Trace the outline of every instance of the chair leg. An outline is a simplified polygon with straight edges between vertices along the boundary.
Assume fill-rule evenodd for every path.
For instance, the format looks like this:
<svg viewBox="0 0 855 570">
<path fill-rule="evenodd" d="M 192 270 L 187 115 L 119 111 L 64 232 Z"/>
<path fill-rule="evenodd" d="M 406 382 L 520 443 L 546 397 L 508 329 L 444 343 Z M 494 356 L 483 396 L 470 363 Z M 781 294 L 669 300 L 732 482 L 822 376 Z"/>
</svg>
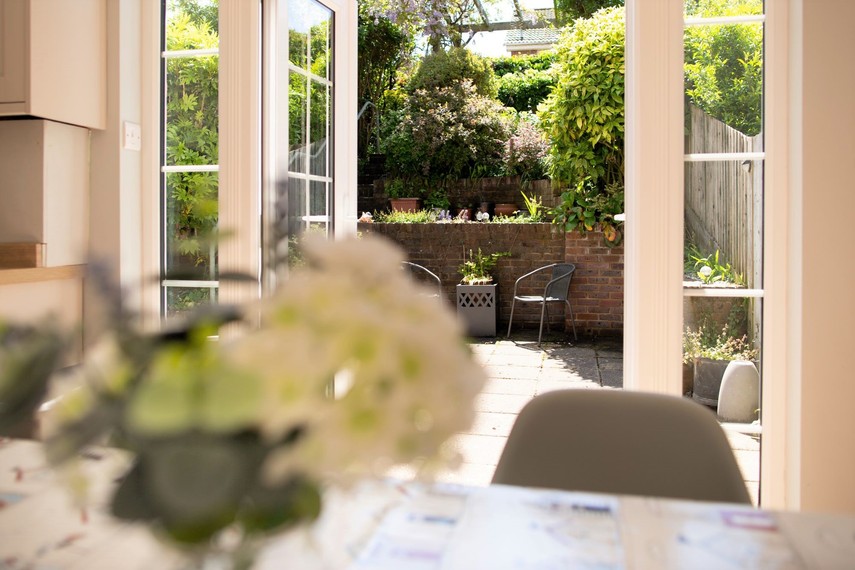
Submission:
<svg viewBox="0 0 855 570">
<path fill-rule="evenodd" d="M 573 313 L 572 306 L 569 301 L 570 300 L 565 301 L 568 307 L 569 313 L 570 311 L 571 320 L 574 336 L 574 340 L 578 340 L 577 334 L 576 331 L 574 314 Z"/>
<path fill-rule="evenodd" d="M 541 344 L 542 333 L 544 320 L 544 316 L 546 309 L 546 302 L 544 301 L 543 300 L 542 305 L 540 323 L 538 341 L 537 345 L 540 346 Z"/>
<path fill-rule="evenodd" d="M 512 299 L 512 304 L 511 308 L 509 321 L 508 330 L 506 338 L 510 337 L 512 323 L 515 304 L 515 299 L 516 298 Z"/>
</svg>

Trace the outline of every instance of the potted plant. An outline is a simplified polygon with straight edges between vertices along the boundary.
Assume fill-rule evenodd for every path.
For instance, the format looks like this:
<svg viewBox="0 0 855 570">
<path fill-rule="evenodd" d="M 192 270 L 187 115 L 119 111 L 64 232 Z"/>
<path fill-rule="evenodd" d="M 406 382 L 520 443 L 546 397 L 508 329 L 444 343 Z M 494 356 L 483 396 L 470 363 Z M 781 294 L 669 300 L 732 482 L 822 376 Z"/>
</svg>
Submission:
<svg viewBox="0 0 855 570">
<path fill-rule="evenodd" d="M 509 256 L 511 252 L 499 252 L 484 254 L 479 246 L 477 253 L 470 249 L 468 256 L 460 266 L 459 271 L 462 277 L 461 283 L 456 286 L 458 316 L 465 322 L 467 331 L 470 336 L 496 336 L 496 320 L 498 307 L 497 286 L 493 281 L 491 273 L 500 258 L 504 256 Z"/>
<path fill-rule="evenodd" d="M 418 210 L 421 204 L 420 192 L 413 183 L 400 178 L 394 178 L 385 185 L 385 188 L 390 200 L 390 204 L 393 211 L 407 211 L 414 212 Z"/>
<path fill-rule="evenodd" d="M 717 407 L 722 378 L 730 361 L 746 361 L 751 362 L 757 359 L 758 353 L 748 340 L 747 335 L 737 336 L 730 333 L 728 324 L 717 334 L 709 329 L 711 328 L 703 325 L 696 330 L 686 329 L 683 339 L 683 359 L 684 365 L 691 361 L 693 366 L 692 387 L 692 398 L 700 403 L 712 407 Z"/>
</svg>

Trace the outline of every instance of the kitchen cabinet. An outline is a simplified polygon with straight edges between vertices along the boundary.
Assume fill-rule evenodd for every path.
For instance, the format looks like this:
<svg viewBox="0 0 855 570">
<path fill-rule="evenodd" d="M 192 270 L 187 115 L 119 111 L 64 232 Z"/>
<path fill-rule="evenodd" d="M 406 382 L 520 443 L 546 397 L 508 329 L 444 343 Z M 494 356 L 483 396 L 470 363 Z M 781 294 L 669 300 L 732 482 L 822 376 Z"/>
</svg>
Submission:
<svg viewBox="0 0 855 570">
<path fill-rule="evenodd" d="M 43 118 L 95 129 L 104 129 L 106 120 L 106 0 L 0 0 L 0 116 L 23 116 Z"/>
</svg>

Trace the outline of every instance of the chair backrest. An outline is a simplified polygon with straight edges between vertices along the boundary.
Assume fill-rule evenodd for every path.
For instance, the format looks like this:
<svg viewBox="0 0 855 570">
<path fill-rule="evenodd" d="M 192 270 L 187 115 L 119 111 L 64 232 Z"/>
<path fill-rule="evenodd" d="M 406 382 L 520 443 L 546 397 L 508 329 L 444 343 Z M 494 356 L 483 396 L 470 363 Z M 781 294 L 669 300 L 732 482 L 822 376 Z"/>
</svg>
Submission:
<svg viewBox="0 0 855 570">
<path fill-rule="evenodd" d="M 413 278 L 426 284 L 436 287 L 435 296 L 442 297 L 442 291 L 441 280 L 438 275 L 437 275 L 422 265 L 407 261 L 402 262 L 404 268 L 408 269 Z"/>
<path fill-rule="evenodd" d="M 545 296 L 563 301 L 568 299 L 570 283 L 575 269 L 575 265 L 568 263 L 555 263 L 552 268 L 552 275 L 550 284 L 546 287 Z"/>
<path fill-rule="evenodd" d="M 594 390 L 572 389 L 544 393 L 536 397 L 522 409 L 513 427 L 493 477 L 493 483 L 584 491 L 751 504 L 750 498 L 727 438 L 711 411 L 690 400 L 676 396 L 620 390 Z"/>
</svg>

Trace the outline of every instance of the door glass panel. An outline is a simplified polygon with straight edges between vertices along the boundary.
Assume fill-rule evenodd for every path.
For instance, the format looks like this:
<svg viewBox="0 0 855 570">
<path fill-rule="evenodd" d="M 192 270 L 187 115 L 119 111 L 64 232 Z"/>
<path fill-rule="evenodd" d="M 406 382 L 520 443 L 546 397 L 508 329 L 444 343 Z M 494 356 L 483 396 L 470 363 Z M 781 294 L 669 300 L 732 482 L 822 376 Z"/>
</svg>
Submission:
<svg viewBox="0 0 855 570">
<path fill-rule="evenodd" d="M 332 50 L 333 12 L 322 4 L 313 0 L 282 0 L 287 6 L 289 37 L 289 64 L 287 74 L 289 99 L 288 104 L 287 170 L 278 169 L 278 178 L 287 181 L 287 189 L 277 196 L 276 200 L 287 199 L 287 205 L 276 204 L 274 210 L 280 218 L 285 212 L 286 223 L 276 222 L 277 257 L 282 260 L 281 244 L 294 242 L 295 238 L 310 228 L 329 230 L 331 219 L 330 199 L 333 186 L 331 159 L 333 154 L 331 134 L 333 85 L 330 80 L 332 67 Z"/>
<path fill-rule="evenodd" d="M 170 173 L 165 176 L 166 182 L 164 240 L 164 273 L 169 278 L 208 280 L 216 279 L 216 267 L 217 251 L 214 236 L 217 223 L 218 201 L 218 172 L 186 172 L 184 173 Z"/>
<path fill-rule="evenodd" d="M 684 5 L 684 13 L 687 18 L 695 18 L 699 17 L 708 18 L 753 15 L 759 15 L 763 14 L 763 0 L 685 0 Z"/>
<path fill-rule="evenodd" d="M 748 137 L 756 137 L 762 132 L 762 117 L 761 110 L 763 81 L 763 27 L 762 23 L 725 25 L 696 25 L 685 28 L 685 88 L 689 125 L 696 129 L 698 121 L 697 111 L 718 121 L 729 129 Z M 692 146 L 686 152 L 721 152 L 718 139 L 709 137 L 704 138 L 701 133 L 693 133 L 697 136 L 687 138 L 687 145 L 691 141 Z M 755 150 L 762 150 L 762 140 L 754 143 Z M 728 139 L 721 144 L 731 144 Z"/>
<path fill-rule="evenodd" d="M 744 288 L 754 289 L 762 287 L 763 185 L 763 160 L 745 160 L 690 162 L 685 163 L 684 176 L 684 235 L 684 280 L 687 287 Z"/>
<path fill-rule="evenodd" d="M 164 31 L 162 69 L 164 85 L 161 106 L 162 125 L 161 180 L 162 197 L 161 204 L 161 291 L 162 315 L 169 317 L 204 302 L 216 302 L 217 250 L 214 238 L 218 221 L 218 210 L 219 40 L 219 0 L 163 0 Z"/>
<path fill-rule="evenodd" d="M 289 83 L 289 106 L 288 110 L 289 122 L 289 135 L 288 139 L 289 147 L 289 161 L 288 170 L 294 172 L 303 172 L 306 168 L 306 158 L 309 139 L 309 133 L 307 129 L 308 105 L 308 81 L 307 76 L 291 71 Z"/>
<path fill-rule="evenodd" d="M 685 128 L 684 205 L 684 270 L 683 393 L 715 411 L 728 432 L 751 494 L 758 501 L 762 378 L 759 353 L 762 345 L 764 168 L 763 115 L 764 20 L 762 0 L 685 0 L 685 15 L 690 19 L 684 29 Z M 741 409 L 732 407 L 734 388 L 740 393 Z"/>
</svg>

